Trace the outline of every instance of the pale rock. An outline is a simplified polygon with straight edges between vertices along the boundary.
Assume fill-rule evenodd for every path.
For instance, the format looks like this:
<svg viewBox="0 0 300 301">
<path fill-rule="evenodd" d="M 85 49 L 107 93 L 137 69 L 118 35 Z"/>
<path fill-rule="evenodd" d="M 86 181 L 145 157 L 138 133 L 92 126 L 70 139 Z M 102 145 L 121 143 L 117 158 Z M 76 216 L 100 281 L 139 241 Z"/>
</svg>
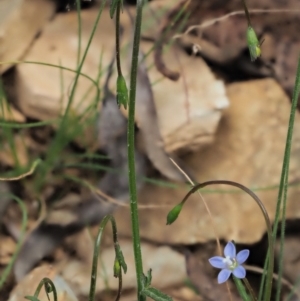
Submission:
<svg viewBox="0 0 300 301">
<path fill-rule="evenodd" d="M 214 143 L 186 158 L 185 162 L 196 175 L 198 182 L 219 179 L 236 181 L 251 188 L 266 187 L 279 184 L 290 110 L 290 101 L 280 86 L 272 78 L 247 82 L 235 83 L 228 86 L 227 91 L 231 105 L 225 112 L 217 131 Z M 192 195 L 184 207 L 178 219 L 170 226 L 166 226 L 166 216 L 170 209 L 181 201 L 190 188 L 180 186 L 176 189 L 147 184 L 139 194 L 139 206 L 152 206 L 152 208 L 140 208 L 140 233 L 143 238 L 161 243 L 174 244 L 190 244 L 201 243 L 215 239 L 214 229 L 204 205 L 198 194 Z M 205 194 L 203 189 L 203 195 L 211 211 L 215 226 L 215 230 L 220 239 L 231 240 L 241 243 L 254 243 L 261 239 L 266 230 L 264 219 L 258 206 L 246 193 L 223 193 L 217 192 Z M 295 129 L 291 157 L 289 182 L 297 181 L 300 176 L 300 121 L 297 113 L 295 123 Z M 288 218 L 300 218 L 299 195 L 300 191 L 299 187 L 289 187 L 286 216 Z M 267 209 L 271 222 L 274 219 L 278 189 L 273 189 L 256 192 Z M 129 210 L 123 207 L 115 213 L 120 235 L 130 235 L 131 231 Z M 221 186 L 208 187 L 205 191 L 225 189 L 232 190 L 232 186 Z"/>
<path fill-rule="evenodd" d="M 16 244 L 14 240 L 9 236 L 7 236 L 1 235 L 0 238 L 1 242 L 0 253 L 0 264 L 4 266 L 4 265 L 8 265 L 12 258 L 12 253 L 13 255 L 16 247 Z M 2 203 L 1 206 L 2 208 Z M 2 202 L 2 199 L 1 200 Z"/>
<path fill-rule="evenodd" d="M 181 78 L 176 83 L 166 79 L 162 79 L 162 75 L 154 68 L 149 68 L 149 76 L 153 85 L 153 89 L 158 116 L 158 122 L 166 150 L 170 152 L 182 150 L 195 150 L 211 142 L 223 110 L 229 103 L 225 93 L 224 85 L 220 80 L 216 80 L 209 68 L 202 59 L 189 56 L 182 50 L 173 46 L 170 51 L 164 54 L 165 60 L 167 64 L 181 73 Z M 68 99 L 74 78 L 74 73 L 67 71 L 63 71 L 61 76 L 58 68 L 33 64 L 22 64 L 17 67 L 17 100 L 18 106 L 26 116 L 42 120 L 54 119 L 62 115 L 67 105 Z M 77 13 L 72 12 L 65 14 L 58 14 L 54 20 L 45 27 L 42 34 L 30 50 L 26 56 L 26 60 L 42 62 L 64 66 L 72 69 L 76 68 L 78 42 Z M 101 57 L 102 69 L 106 69 L 112 58 L 114 52 L 115 38 L 114 40 L 115 30 L 113 20 L 110 19 L 108 11 L 104 10 L 81 72 L 83 72 L 95 80 L 97 76 Z M 87 120 L 96 114 L 94 109 L 96 90 L 94 86 L 87 95 L 88 89 L 93 86 L 87 78 L 80 77 L 71 109 L 71 114 L 84 115 Z M 129 61 L 128 46 L 132 37 L 132 27 L 128 16 L 125 12 L 122 16 L 122 22 L 124 33 L 122 38 L 124 54 L 122 61 L 124 75 L 128 77 Z M 97 8 L 81 11 L 82 23 L 82 48 L 81 55 L 86 46 L 98 12 Z M 94 122 L 91 126 L 87 126 L 86 135 L 80 135 L 80 139 L 86 139 L 88 144 L 95 144 Z M 141 48 L 145 53 L 152 47 L 153 43 L 142 42 Z M 149 22 L 154 18 L 149 17 L 144 19 L 144 30 L 151 28 Z M 151 53 L 146 59 L 147 66 L 153 65 L 153 57 Z M 115 91 L 116 74 L 110 81 L 112 91 Z M 100 77 L 99 87 L 103 86 L 106 75 Z M 145 14 L 151 16 L 151 4 Z M 61 88 L 61 82 L 63 82 L 63 92 Z"/>
<path fill-rule="evenodd" d="M 11 142 L 6 141 L 2 143 L 2 146 L 0 150 L 0 159 L 1 163 L 7 166 L 16 166 L 18 165 L 23 166 L 27 166 L 29 162 L 29 158 L 28 154 L 26 150 L 25 143 L 23 137 L 19 134 L 15 134 Z M 16 150 L 13 150 L 13 146 L 14 148 Z"/>
<path fill-rule="evenodd" d="M 62 70 L 60 75 L 59 65 L 76 71 L 78 43 L 78 36 L 77 11 L 72 12 L 57 14 L 55 18 L 44 28 L 43 32 L 26 55 L 25 59 L 29 61 L 34 61 L 57 65 L 57 67 L 52 67 L 33 64 L 23 64 L 17 66 L 17 92 L 18 104 L 24 114 L 28 116 L 42 120 L 56 118 L 62 115 L 67 105 L 69 95 L 74 81 L 75 73 L 70 71 Z M 101 59 L 103 68 L 107 67 L 113 56 L 113 48 L 115 41 L 113 37 L 115 32 L 113 20 L 111 20 L 106 9 L 102 14 L 99 24 L 82 69 L 83 73 L 96 80 Z M 88 107 L 95 102 L 96 90 L 91 81 L 81 76 L 79 79 L 74 99 L 71 110 L 72 113 L 83 114 Z M 88 42 L 96 17 L 98 13 L 98 9 L 82 10 L 81 15 L 82 20 L 81 57 Z M 64 88 L 61 92 L 61 83 L 63 83 Z M 104 76 L 101 76 L 102 83 Z M 89 89 L 92 90 L 86 95 Z"/>
<path fill-rule="evenodd" d="M 21 280 L 14 288 L 10 294 L 8 301 L 23 301 L 25 296 L 33 296 L 40 282 L 44 278 L 48 278 L 52 281 L 55 286 L 57 293 L 57 301 L 79 301 L 70 287 L 64 279 L 58 274 L 56 269 L 48 265 L 44 265 L 34 269 Z M 37 298 L 41 301 L 47 301 L 49 300 L 46 293 L 44 288 L 42 288 Z M 52 292 L 48 295 L 52 298 Z"/>
<path fill-rule="evenodd" d="M 14 106 L 10 105 L 5 101 L 7 100 L 2 99 L 2 106 L 0 109 L 0 120 L 10 121 L 13 122 L 24 123 L 26 119 L 24 115 L 21 112 L 14 108 Z"/>
<path fill-rule="evenodd" d="M 145 272 L 152 268 L 152 285 L 157 288 L 164 288 L 177 285 L 183 282 L 186 277 L 185 264 L 185 260 L 183 255 L 166 246 L 154 246 L 148 243 L 142 242 L 141 247 L 143 258 L 143 267 Z M 70 258 L 66 264 L 60 269 L 63 277 L 72 287 L 77 294 L 88 295 L 90 287 L 91 271 L 91 266 L 86 264 L 86 261 L 82 261 Z M 113 275 L 113 267 L 115 256 L 114 247 L 112 246 L 108 248 L 105 248 L 100 255 L 96 288 L 96 293 L 99 293 L 103 291 L 108 287 L 113 290 L 117 290 L 118 286 L 118 281 Z M 123 275 L 123 289 L 136 288 L 136 278 L 132 242 L 129 240 L 121 240 L 120 244 L 127 266 L 127 273 Z M 93 248 L 90 251 L 90 256 L 92 256 Z"/>
<path fill-rule="evenodd" d="M 1 45 L 0 52 L 0 73 L 2 73 L 12 66 L 12 63 L 5 63 L 7 62 L 16 61 L 20 59 L 28 48 L 37 34 L 38 34 L 54 13 L 56 8 L 54 1 L 44 0 L 0 0 L 0 41 Z"/>
<path fill-rule="evenodd" d="M 223 111 L 229 104 L 223 81 L 214 79 L 216 78 L 203 59 L 188 55 L 182 50 L 177 47 L 171 47 L 164 55 L 165 64 L 174 70 L 179 71 L 181 75 L 178 81 L 172 81 L 162 76 L 155 67 L 149 71 L 149 76 L 153 85 L 154 98 L 157 110 L 159 127 L 163 138 L 166 151 L 170 153 L 177 151 L 194 151 L 212 142 Z M 147 62 L 150 67 L 153 63 L 152 56 L 150 56 Z M 142 48 L 148 50 L 150 45 L 142 44 Z"/>
</svg>

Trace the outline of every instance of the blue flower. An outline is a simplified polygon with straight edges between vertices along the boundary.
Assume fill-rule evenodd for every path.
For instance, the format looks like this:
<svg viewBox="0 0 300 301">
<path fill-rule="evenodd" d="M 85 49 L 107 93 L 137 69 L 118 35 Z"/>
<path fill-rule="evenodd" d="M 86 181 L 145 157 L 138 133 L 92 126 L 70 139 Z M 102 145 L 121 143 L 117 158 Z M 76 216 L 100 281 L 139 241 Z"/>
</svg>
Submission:
<svg viewBox="0 0 300 301">
<path fill-rule="evenodd" d="M 216 256 L 209 259 L 211 265 L 216 268 L 222 269 L 218 275 L 218 283 L 220 284 L 226 282 L 229 278 L 232 272 L 235 277 L 242 279 L 245 278 L 246 274 L 245 268 L 241 265 L 248 259 L 250 251 L 246 249 L 241 251 L 236 255 L 236 247 L 232 242 L 228 242 L 224 249 L 224 253 L 225 257 Z"/>
</svg>

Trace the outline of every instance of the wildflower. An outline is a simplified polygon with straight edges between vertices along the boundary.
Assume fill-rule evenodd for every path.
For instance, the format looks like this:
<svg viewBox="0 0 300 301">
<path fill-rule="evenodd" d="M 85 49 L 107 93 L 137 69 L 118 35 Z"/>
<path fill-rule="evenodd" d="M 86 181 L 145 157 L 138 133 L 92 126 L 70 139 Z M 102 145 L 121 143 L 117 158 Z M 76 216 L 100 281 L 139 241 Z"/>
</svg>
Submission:
<svg viewBox="0 0 300 301">
<path fill-rule="evenodd" d="M 248 257 L 250 252 L 246 249 L 241 251 L 236 255 L 236 247 L 232 242 L 228 242 L 224 249 L 224 253 L 225 257 L 216 256 L 209 259 L 211 265 L 216 268 L 222 269 L 218 275 L 218 283 L 220 284 L 226 282 L 229 278 L 232 272 L 235 277 L 240 279 L 245 278 L 246 274 L 245 268 L 241 265 L 246 261 Z"/>
</svg>

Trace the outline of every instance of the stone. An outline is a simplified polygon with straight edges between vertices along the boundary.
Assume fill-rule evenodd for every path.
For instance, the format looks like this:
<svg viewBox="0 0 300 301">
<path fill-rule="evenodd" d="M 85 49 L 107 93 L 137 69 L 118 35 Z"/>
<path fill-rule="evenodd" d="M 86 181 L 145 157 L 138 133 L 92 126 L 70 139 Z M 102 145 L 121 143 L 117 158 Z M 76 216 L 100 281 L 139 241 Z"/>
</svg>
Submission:
<svg viewBox="0 0 300 301">
<path fill-rule="evenodd" d="M 78 301 L 78 300 L 74 293 L 69 286 L 65 280 L 60 276 L 58 274 L 56 269 L 48 265 L 43 265 L 38 267 L 33 270 L 27 275 L 15 286 L 10 295 L 9 301 L 23 301 L 25 296 L 33 296 L 37 287 L 42 279 L 46 277 L 50 279 L 54 283 L 57 293 L 57 301 Z M 37 298 L 41 301 L 45 301 L 49 300 L 46 293 L 44 289 L 42 288 Z M 49 295 L 51 299 L 51 292 Z"/>
<path fill-rule="evenodd" d="M 224 113 L 216 133 L 216 138 L 213 144 L 188 156 L 185 161 L 186 165 L 193 171 L 198 182 L 219 179 L 235 181 L 251 188 L 270 188 L 266 189 L 255 190 L 265 206 L 272 222 L 274 219 L 277 196 L 277 189 L 271 186 L 279 184 L 290 110 L 290 101 L 280 86 L 272 79 L 265 79 L 236 83 L 228 85 L 227 90 L 231 105 Z M 214 229 L 209 216 L 201 199 L 197 194 L 192 195 L 184 207 L 178 219 L 170 226 L 166 226 L 166 216 L 170 209 L 181 201 L 190 188 L 179 185 L 175 188 L 164 187 L 153 184 L 147 184 L 141 191 L 139 195 L 140 217 L 140 233 L 143 238 L 160 243 L 173 244 L 191 244 L 202 243 L 215 239 Z M 257 204 L 246 193 L 232 193 L 232 187 L 214 186 L 203 190 L 202 194 L 210 209 L 215 226 L 215 230 L 220 239 L 229 240 L 234 240 L 238 243 L 250 244 L 259 241 L 266 231 L 266 224 Z M 295 122 L 295 129 L 291 157 L 289 182 L 293 183 L 299 179 L 300 173 L 300 121 L 298 113 Z M 289 187 L 286 217 L 291 219 L 300 217 L 299 196 L 299 187 Z M 120 235 L 131 235 L 130 216 L 128 208 L 121 207 L 115 214 Z M 226 193 L 220 193 L 221 189 L 231 190 Z"/>
<path fill-rule="evenodd" d="M 217 80 L 207 65 L 202 59 L 189 56 L 182 50 L 176 47 L 171 47 L 170 51 L 164 54 L 166 63 L 179 71 L 182 75 L 177 83 L 164 78 L 155 68 L 149 68 L 149 76 L 152 83 L 159 126 L 167 152 L 188 151 L 197 149 L 212 142 L 223 109 L 229 105 L 225 92 L 224 84 L 221 80 Z M 68 99 L 74 78 L 74 73 L 67 71 L 60 72 L 58 68 L 33 64 L 23 64 L 17 66 L 16 86 L 18 106 L 26 116 L 41 120 L 54 119 L 62 115 L 67 105 Z M 72 69 L 76 68 L 78 42 L 77 19 L 77 12 L 71 12 L 66 14 L 58 14 L 53 21 L 46 26 L 42 34 L 32 47 L 26 56 L 25 60 L 42 62 L 64 66 Z M 114 52 L 114 23 L 110 18 L 106 8 L 102 14 L 96 33 L 81 71 L 96 80 L 100 65 L 105 71 L 111 60 Z M 80 77 L 73 102 L 71 106 L 71 114 L 85 116 L 87 121 L 96 116 L 94 109 L 96 90 L 88 79 Z M 124 47 L 122 63 L 123 67 L 123 72 L 129 84 L 128 73 L 129 54 L 125 52 L 132 36 L 132 29 L 130 21 L 126 13 L 121 16 L 124 33 L 122 39 Z M 82 54 L 92 30 L 98 11 L 98 7 L 81 12 L 82 22 Z M 87 145 L 93 145 L 95 140 L 95 132 L 91 129 L 94 125 L 93 121 L 90 126 L 87 126 L 86 135 L 80 135 L 80 139 L 88 139 Z M 141 48 L 145 53 L 153 47 L 153 43 L 142 42 Z M 153 65 L 153 54 L 147 56 L 147 66 Z M 115 74 L 110 82 L 112 91 L 115 91 Z M 146 33 L 149 26 L 150 18 L 145 20 L 144 29 Z M 103 86 L 106 75 L 99 78 L 99 87 Z M 151 7 L 146 6 L 148 12 L 144 14 L 151 16 Z M 61 88 L 61 82 L 63 82 L 63 92 Z M 153 35 L 152 30 L 148 34 Z M 90 89 L 90 93 L 86 93 Z"/>
<path fill-rule="evenodd" d="M 186 277 L 185 264 L 185 260 L 183 255 L 173 250 L 167 246 L 155 246 L 143 241 L 141 245 L 143 257 L 143 267 L 145 272 L 152 268 L 152 285 L 157 288 L 164 288 L 177 285 L 183 282 Z M 86 264 L 86 261 L 70 258 L 66 264 L 61 268 L 62 277 L 74 288 L 76 293 L 86 296 L 89 292 L 91 275 L 91 266 Z M 103 292 L 108 287 L 113 290 L 117 290 L 118 286 L 118 281 L 113 275 L 113 265 L 115 257 L 114 246 L 103 249 L 100 255 L 101 260 L 99 260 L 98 275 L 96 287 L 96 293 Z M 123 289 L 126 290 L 136 287 L 136 278 L 132 244 L 131 240 L 127 240 L 121 239 L 120 244 L 127 266 L 127 273 L 123 275 Z M 92 257 L 93 248 L 89 248 L 90 253 L 90 257 Z"/>
<path fill-rule="evenodd" d="M 12 66 L 14 63 L 4 63 L 7 62 L 16 61 L 21 59 L 26 51 L 29 47 L 36 36 L 42 29 L 43 27 L 55 13 L 56 6 L 54 1 L 44 0 L 2 0 L 0 3 L 0 39 L 1 43 L 0 60 L 0 73 L 2 73 Z"/>
</svg>

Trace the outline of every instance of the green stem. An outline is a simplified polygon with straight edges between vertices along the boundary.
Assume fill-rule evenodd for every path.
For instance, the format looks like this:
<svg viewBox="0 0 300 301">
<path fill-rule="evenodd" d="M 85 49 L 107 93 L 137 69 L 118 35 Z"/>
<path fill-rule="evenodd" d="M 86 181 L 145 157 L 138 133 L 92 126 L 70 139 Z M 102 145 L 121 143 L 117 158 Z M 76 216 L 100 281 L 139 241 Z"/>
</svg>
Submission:
<svg viewBox="0 0 300 301">
<path fill-rule="evenodd" d="M 31 300 L 38 300 L 37 298 L 43 286 L 44 287 L 47 295 L 49 301 L 50 300 L 49 295 L 50 292 L 54 293 L 53 294 L 53 301 L 57 301 L 58 300 L 57 293 L 55 286 L 51 279 L 44 277 L 40 282 L 34 294 L 33 298 L 30 296 L 25 296 L 26 299 Z"/>
<path fill-rule="evenodd" d="M 139 54 L 139 47 L 141 28 L 142 18 L 143 0 L 137 0 L 136 9 L 136 13 L 135 30 L 133 44 L 132 61 L 131 65 L 130 84 L 129 102 L 128 125 L 128 158 L 129 180 L 130 203 L 131 215 L 132 228 L 133 246 L 135 262 L 137 285 L 137 297 L 139 301 L 143 301 L 146 299 L 141 293 L 143 286 L 143 269 L 141 249 L 140 243 L 139 224 L 137 200 L 136 178 L 135 165 L 135 135 L 134 131 L 135 123 L 135 100 L 136 96 L 137 74 Z"/>
<path fill-rule="evenodd" d="M 115 301 L 119 301 L 121 296 L 122 290 L 122 272 L 120 268 L 118 276 L 119 282 L 118 290 L 117 295 Z"/>
<path fill-rule="evenodd" d="M 120 250 L 118 245 L 117 234 L 117 229 L 115 220 L 113 216 L 109 215 L 108 215 L 103 218 L 101 223 L 100 224 L 98 232 L 95 243 L 93 256 L 92 269 L 91 276 L 90 289 L 88 301 L 95 301 L 96 281 L 97 281 L 98 259 L 103 232 L 108 222 L 110 221 L 112 226 L 113 238 L 115 250 L 115 253 L 117 258 L 121 263 L 120 256 Z M 116 301 L 117 300 L 118 300 L 121 293 L 120 291 L 122 287 L 119 286 L 119 288 Z M 120 279 L 119 277 L 119 284 L 121 283 L 122 285 L 122 278 Z M 119 273 L 121 273 L 121 269 L 120 267 Z"/>
<path fill-rule="evenodd" d="M 233 279 L 235 283 L 235 284 L 240 295 L 243 300 L 244 301 L 251 301 L 251 300 L 248 294 L 247 293 L 245 288 L 241 280 L 237 278 L 234 276 L 233 275 Z"/>
<path fill-rule="evenodd" d="M 283 204 L 282 211 L 281 236 L 280 252 L 279 259 L 280 259 L 279 264 L 278 279 L 277 283 L 276 300 L 280 300 L 281 284 L 282 273 L 283 267 L 283 244 L 285 232 L 285 218 L 286 206 L 288 183 L 288 178 L 290 158 L 292 141 L 293 131 L 295 118 L 300 90 L 300 57 L 299 57 L 297 70 L 294 90 L 292 98 L 292 103 L 289 121 L 286 143 L 281 176 L 280 185 L 277 202 L 276 212 L 273 233 L 274 244 L 275 243 L 280 213 L 281 204 Z"/>
<path fill-rule="evenodd" d="M 251 23 L 249 12 L 246 4 L 246 0 L 242 0 L 243 5 L 246 17 L 248 22 L 248 26 L 251 26 L 252 28 Z"/>
</svg>

